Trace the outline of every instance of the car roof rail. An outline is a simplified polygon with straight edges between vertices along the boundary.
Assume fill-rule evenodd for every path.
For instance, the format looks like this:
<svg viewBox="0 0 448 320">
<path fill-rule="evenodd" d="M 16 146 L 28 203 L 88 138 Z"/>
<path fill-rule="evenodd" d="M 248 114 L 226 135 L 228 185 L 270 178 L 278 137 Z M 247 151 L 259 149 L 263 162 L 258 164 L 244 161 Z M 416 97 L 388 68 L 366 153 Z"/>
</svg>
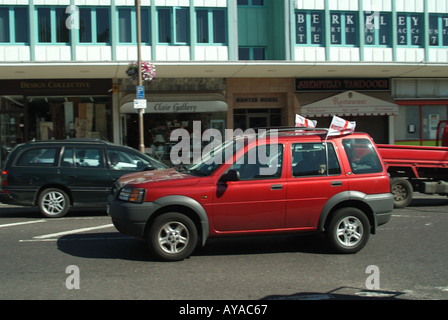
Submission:
<svg viewBox="0 0 448 320">
<path fill-rule="evenodd" d="M 266 131 L 259 134 L 262 136 L 269 135 L 273 133 L 288 132 L 293 131 L 297 134 L 297 131 L 309 133 L 314 133 L 327 134 L 329 130 L 328 128 L 314 128 L 304 127 L 284 126 L 281 126 L 277 127 L 258 127 L 253 129 L 256 130 L 266 130 Z"/>
</svg>

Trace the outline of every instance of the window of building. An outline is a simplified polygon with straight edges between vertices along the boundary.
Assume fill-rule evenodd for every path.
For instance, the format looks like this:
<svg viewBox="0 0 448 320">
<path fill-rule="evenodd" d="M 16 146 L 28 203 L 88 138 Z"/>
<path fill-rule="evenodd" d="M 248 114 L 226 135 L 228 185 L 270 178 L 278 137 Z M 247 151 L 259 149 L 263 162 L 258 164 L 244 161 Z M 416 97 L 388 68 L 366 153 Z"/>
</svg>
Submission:
<svg viewBox="0 0 448 320">
<path fill-rule="evenodd" d="M 225 10 L 219 9 L 198 9 L 196 12 L 197 34 L 197 42 L 204 44 L 223 44 L 227 42 L 226 37 L 227 24 L 226 21 L 226 14 Z"/>
<path fill-rule="evenodd" d="M 416 14 L 398 13 L 397 16 L 397 45 L 402 46 L 423 46 L 423 29 L 424 25 L 423 18 L 423 14 Z"/>
<path fill-rule="evenodd" d="M 331 36 L 331 41 L 330 41 L 332 45 L 344 45 L 351 46 L 358 45 L 358 12 L 330 12 Z"/>
<path fill-rule="evenodd" d="M 296 44 L 303 45 L 324 45 L 324 29 L 323 25 L 324 19 L 324 13 L 321 11 L 316 11 L 312 12 L 306 11 L 298 11 L 295 13 L 296 31 Z"/>
<path fill-rule="evenodd" d="M 118 43 L 137 43 L 137 34 L 136 11 L 134 7 L 127 7 L 125 8 L 117 8 L 118 30 Z M 149 8 L 141 7 L 141 42 L 150 44 L 150 13 Z"/>
<path fill-rule="evenodd" d="M 100 43 L 110 43 L 110 10 L 107 8 L 103 8 L 81 7 L 79 11 L 80 18 L 79 41 L 82 43 L 91 43 L 95 44 Z"/>
<path fill-rule="evenodd" d="M 365 44 L 375 46 L 391 46 L 392 42 L 392 39 L 390 30 L 392 30 L 392 19 L 390 13 L 380 12 L 365 12 Z"/>
<path fill-rule="evenodd" d="M 187 44 L 189 41 L 189 8 L 158 8 L 157 12 L 158 14 L 158 42 L 168 44 Z"/>
<path fill-rule="evenodd" d="M 28 9 L 25 7 L 0 7 L 0 43 L 8 43 L 12 44 L 27 43 L 29 42 L 29 26 Z"/>
<path fill-rule="evenodd" d="M 239 47 L 239 60 L 265 60 L 266 58 L 265 51 L 267 50 L 263 47 Z"/>
<path fill-rule="evenodd" d="M 264 0 L 238 0 L 237 3 L 238 6 L 264 6 Z"/>
<path fill-rule="evenodd" d="M 66 26 L 66 22 L 67 16 L 65 7 L 38 7 L 37 10 L 38 34 L 38 43 L 69 43 L 69 30 Z"/>
<path fill-rule="evenodd" d="M 448 15 L 438 15 L 434 14 L 429 16 L 429 31 L 428 29 L 429 45 L 432 46 L 448 46 Z"/>
</svg>

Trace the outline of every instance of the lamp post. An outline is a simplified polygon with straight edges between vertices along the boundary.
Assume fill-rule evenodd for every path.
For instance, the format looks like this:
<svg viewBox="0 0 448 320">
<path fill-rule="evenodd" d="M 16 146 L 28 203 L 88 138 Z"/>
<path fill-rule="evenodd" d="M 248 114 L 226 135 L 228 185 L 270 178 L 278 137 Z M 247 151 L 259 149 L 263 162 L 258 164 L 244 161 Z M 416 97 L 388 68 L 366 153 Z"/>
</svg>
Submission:
<svg viewBox="0 0 448 320">
<path fill-rule="evenodd" d="M 142 69 L 141 46 L 141 11 L 140 0 L 135 0 L 136 7 L 137 27 L 137 49 L 138 57 L 137 61 L 138 67 L 138 86 L 142 86 Z M 138 109 L 139 115 L 139 150 L 143 153 L 145 152 L 144 135 L 144 124 L 143 119 L 144 111 L 143 107 Z"/>
</svg>

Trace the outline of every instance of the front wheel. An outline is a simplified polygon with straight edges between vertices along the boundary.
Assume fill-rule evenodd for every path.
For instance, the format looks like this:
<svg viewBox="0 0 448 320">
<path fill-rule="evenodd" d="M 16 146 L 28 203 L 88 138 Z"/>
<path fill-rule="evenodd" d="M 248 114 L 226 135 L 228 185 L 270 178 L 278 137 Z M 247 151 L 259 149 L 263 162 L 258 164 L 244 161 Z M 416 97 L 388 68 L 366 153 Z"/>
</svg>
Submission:
<svg viewBox="0 0 448 320">
<path fill-rule="evenodd" d="M 196 226 L 192 220 L 183 214 L 174 212 L 172 212 L 163 214 L 155 219 L 150 228 L 147 236 L 148 244 L 152 252 L 159 258 L 166 261 L 179 261 L 189 257 L 196 247 L 198 239 Z"/>
<path fill-rule="evenodd" d="M 68 195 L 63 191 L 59 189 L 55 188 L 49 188 L 44 190 L 43 190 L 39 196 L 38 201 L 38 205 L 41 212 L 43 216 L 50 218 L 57 218 L 65 216 L 69 210 L 70 205 L 70 201 Z"/>
<path fill-rule="evenodd" d="M 361 250 L 367 243 L 370 236 L 370 224 L 368 219 L 362 211 L 356 208 L 343 208 L 336 211 L 336 212 L 330 221 L 326 229 L 326 233 L 329 243 L 337 252 L 344 253 L 355 253 Z"/>
</svg>

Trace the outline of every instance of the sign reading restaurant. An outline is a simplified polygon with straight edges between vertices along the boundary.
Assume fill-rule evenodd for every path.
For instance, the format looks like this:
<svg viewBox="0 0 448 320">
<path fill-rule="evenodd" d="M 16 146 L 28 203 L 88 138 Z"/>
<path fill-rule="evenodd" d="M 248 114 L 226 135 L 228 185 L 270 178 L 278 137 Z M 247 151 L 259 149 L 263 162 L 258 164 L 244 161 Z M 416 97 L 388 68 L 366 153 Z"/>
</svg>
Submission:
<svg viewBox="0 0 448 320">
<path fill-rule="evenodd" d="M 347 91 L 351 90 L 362 91 L 390 91 L 390 82 L 388 78 L 332 78 L 316 79 L 312 78 L 308 79 L 303 79 L 295 78 L 295 92 L 318 91 Z"/>
</svg>

